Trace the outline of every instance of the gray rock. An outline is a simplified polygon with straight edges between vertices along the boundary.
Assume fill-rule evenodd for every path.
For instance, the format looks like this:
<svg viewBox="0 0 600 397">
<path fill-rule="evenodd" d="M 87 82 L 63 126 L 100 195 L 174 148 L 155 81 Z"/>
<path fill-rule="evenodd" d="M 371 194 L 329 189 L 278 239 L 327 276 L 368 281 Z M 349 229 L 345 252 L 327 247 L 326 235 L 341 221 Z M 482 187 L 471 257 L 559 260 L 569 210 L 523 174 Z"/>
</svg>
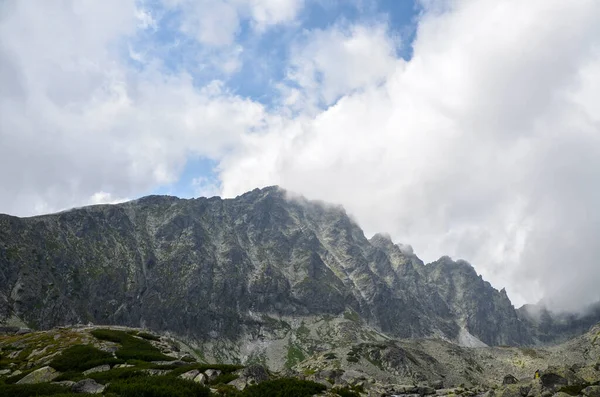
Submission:
<svg viewBox="0 0 600 397">
<path fill-rule="evenodd" d="M 247 386 L 247 379 L 244 377 L 240 377 L 228 383 L 228 385 L 232 386 L 241 391 L 242 390 L 244 390 Z"/>
<path fill-rule="evenodd" d="M 127 364 L 125 363 L 123 364 L 118 364 L 113 367 L 116 368 L 126 368 L 133 367 L 135 366 L 131 364 Z"/>
<path fill-rule="evenodd" d="M 83 375 L 88 375 L 94 373 L 101 372 L 105 372 L 110 370 L 110 365 L 106 364 L 107 365 L 102 365 L 91 368 L 87 370 L 83 371 Z"/>
<path fill-rule="evenodd" d="M 436 390 L 432 387 L 426 386 L 419 386 L 417 390 L 417 393 L 421 396 L 436 394 Z"/>
<path fill-rule="evenodd" d="M 198 370 L 194 369 L 194 370 L 189 371 L 179 375 L 179 378 L 189 380 L 194 380 L 194 378 L 196 378 L 200 372 Z"/>
<path fill-rule="evenodd" d="M 168 374 L 171 370 L 152 369 L 151 369 L 144 369 L 140 371 L 147 373 L 151 376 L 159 376 Z"/>
<path fill-rule="evenodd" d="M 9 369 L 4 369 L 0 370 L 0 376 L 2 376 L 7 375 L 11 373 L 11 370 Z"/>
<path fill-rule="evenodd" d="M 205 371 L 204 372 L 204 373 L 207 377 L 209 381 L 213 381 L 215 379 L 220 375 L 221 375 L 221 371 L 219 370 L 213 369 L 209 369 Z"/>
<path fill-rule="evenodd" d="M 582 394 L 588 397 L 600 397 L 600 386 L 596 385 L 597 386 L 589 386 L 582 390 Z"/>
<path fill-rule="evenodd" d="M 269 376 L 268 372 L 264 366 L 257 364 L 253 364 L 248 366 L 243 369 L 241 375 L 246 378 L 254 381 L 258 383 L 268 380 Z"/>
<path fill-rule="evenodd" d="M 45 366 L 30 373 L 18 381 L 17 384 L 34 384 L 38 383 L 49 382 L 53 380 L 61 374 L 51 367 Z"/>
<path fill-rule="evenodd" d="M 95 380 L 87 378 L 77 382 L 71 386 L 71 390 L 76 393 L 99 394 L 103 392 L 106 387 L 107 386 L 97 383 Z"/>
<path fill-rule="evenodd" d="M 204 385 L 208 384 L 208 378 L 204 373 L 200 373 L 192 380 L 195 382 Z"/>
<path fill-rule="evenodd" d="M 510 374 L 507 374 L 509 375 L 504 376 L 502 384 L 505 385 L 514 384 L 518 383 L 518 379 L 514 376 Z"/>
</svg>

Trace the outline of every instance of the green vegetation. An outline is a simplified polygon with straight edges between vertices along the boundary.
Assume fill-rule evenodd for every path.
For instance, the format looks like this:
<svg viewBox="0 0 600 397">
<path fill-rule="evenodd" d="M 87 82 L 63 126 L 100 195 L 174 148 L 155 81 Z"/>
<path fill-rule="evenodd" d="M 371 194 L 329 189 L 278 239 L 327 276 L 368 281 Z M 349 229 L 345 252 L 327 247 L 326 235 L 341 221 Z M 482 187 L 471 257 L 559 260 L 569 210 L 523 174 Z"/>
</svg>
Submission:
<svg viewBox="0 0 600 397">
<path fill-rule="evenodd" d="M 114 393 L 122 397 L 206 397 L 210 396 L 210 390 L 206 387 L 194 382 L 184 380 L 177 378 L 160 376 L 154 377 L 144 376 L 118 380 L 111 382 L 107 389 L 108 392 Z"/>
<path fill-rule="evenodd" d="M 330 391 L 340 396 L 341 397 L 360 397 L 360 395 L 359 391 L 364 391 L 364 389 L 362 388 L 355 388 L 357 387 L 352 388 L 347 386 L 342 388 L 338 387 L 334 388 Z"/>
<path fill-rule="evenodd" d="M 215 379 L 209 382 L 210 385 L 213 385 L 226 384 L 238 378 L 238 375 L 236 375 L 232 373 L 223 373 L 215 378 Z"/>
<path fill-rule="evenodd" d="M 346 311 L 343 313 L 343 317 L 348 320 L 358 323 L 360 322 L 360 317 L 357 312 L 352 311 L 348 310 L 350 311 Z"/>
<path fill-rule="evenodd" d="M 290 344 L 288 347 L 287 358 L 285 365 L 286 367 L 290 368 L 299 363 L 305 359 L 304 353 L 303 353 L 298 346 Z"/>
<path fill-rule="evenodd" d="M 191 364 L 176 368 L 167 375 L 170 376 L 177 376 L 186 372 L 196 369 L 202 372 L 206 371 L 208 369 L 213 369 L 220 370 L 224 374 L 230 374 L 237 370 L 244 368 L 243 366 L 230 364 Z"/>
<path fill-rule="evenodd" d="M 122 363 L 125 361 L 116 359 L 110 353 L 102 351 L 90 345 L 75 345 L 65 350 L 58 356 L 53 359 L 50 364 L 51 367 L 61 372 L 72 371 L 82 371 L 101 365 L 108 364 L 112 365 Z"/>
<path fill-rule="evenodd" d="M 325 354 L 324 353 L 324 358 L 328 360 L 336 359 L 337 357 L 335 353 L 330 352 Z"/>
<path fill-rule="evenodd" d="M 241 395 L 245 397 L 287 397 L 291 396 L 298 397 L 309 397 L 324 391 L 326 387 L 318 383 L 290 378 L 266 381 L 259 384 L 248 387 Z"/>
<path fill-rule="evenodd" d="M 176 360 L 172 357 L 167 356 L 162 353 L 149 342 L 131 335 L 126 332 L 122 331 L 106 329 L 91 330 L 91 334 L 98 339 L 109 341 L 121 344 L 121 346 L 116 352 L 117 357 L 124 360 L 136 359 L 146 361 L 171 361 Z"/>
<path fill-rule="evenodd" d="M 145 339 L 150 340 L 156 341 L 160 341 L 160 337 L 157 336 L 146 332 L 138 332 L 137 335 L 138 336 Z"/>
<path fill-rule="evenodd" d="M 39 384 L 15 385 L 0 384 L 0 396 L 23 397 L 35 396 L 60 395 L 69 396 L 78 394 L 69 393 L 69 389 L 59 385 L 47 383 L 41 383 Z"/>
<path fill-rule="evenodd" d="M 306 338 L 310 335 L 310 329 L 304 325 L 304 321 L 296 331 L 296 333 L 297 337 L 301 339 Z"/>
</svg>

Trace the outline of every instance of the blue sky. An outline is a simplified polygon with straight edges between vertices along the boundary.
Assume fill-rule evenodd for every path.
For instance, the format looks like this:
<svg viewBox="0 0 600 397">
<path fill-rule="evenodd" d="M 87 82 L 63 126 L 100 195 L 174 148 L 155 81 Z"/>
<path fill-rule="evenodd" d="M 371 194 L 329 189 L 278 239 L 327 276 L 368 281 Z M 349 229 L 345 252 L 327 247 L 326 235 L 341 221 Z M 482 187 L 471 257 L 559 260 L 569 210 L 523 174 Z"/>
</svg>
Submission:
<svg viewBox="0 0 600 397">
<path fill-rule="evenodd" d="M 250 19 L 242 19 L 233 44 L 241 53 L 239 67 L 232 73 L 226 73 L 220 68 L 203 65 L 199 67 L 198 53 L 208 57 L 231 49 L 206 45 L 181 32 L 179 24 L 184 11 L 165 7 L 161 1 L 154 0 L 143 3 L 149 13 L 155 18 L 156 28 L 142 30 L 133 42 L 136 48 L 162 60 L 164 67 L 174 73 L 184 70 L 192 75 L 197 86 L 201 87 L 216 79 L 224 83 L 224 87 L 232 93 L 262 103 L 268 108 L 278 105 L 280 99 L 277 84 L 285 80 L 292 48 L 306 40 L 306 36 L 310 31 L 320 30 L 324 31 L 335 26 L 351 26 L 357 24 L 375 24 L 385 26 L 389 35 L 395 39 L 397 57 L 409 60 L 412 54 L 412 47 L 420 5 L 414 0 L 351 1 L 343 0 L 333 0 L 323 1 L 309 0 L 305 2 L 297 15 L 293 24 L 281 24 L 259 32 L 252 28 Z M 219 162 L 209 158 L 197 156 L 188 159 L 177 181 L 154 189 L 151 194 L 168 194 L 183 197 L 193 197 L 199 194 L 198 186 L 193 182 L 199 178 L 218 185 L 220 179 L 214 171 Z"/>
</svg>

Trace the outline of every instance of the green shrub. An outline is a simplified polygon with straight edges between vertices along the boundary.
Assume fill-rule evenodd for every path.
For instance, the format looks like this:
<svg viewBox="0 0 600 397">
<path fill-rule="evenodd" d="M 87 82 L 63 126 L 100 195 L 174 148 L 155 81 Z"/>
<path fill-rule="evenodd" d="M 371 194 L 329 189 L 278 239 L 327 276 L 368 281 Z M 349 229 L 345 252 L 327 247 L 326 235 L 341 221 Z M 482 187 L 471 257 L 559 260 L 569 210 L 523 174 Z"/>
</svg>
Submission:
<svg viewBox="0 0 600 397">
<path fill-rule="evenodd" d="M 325 359 L 329 360 L 337 358 L 336 354 L 331 352 L 330 353 L 326 353 L 324 356 Z"/>
<path fill-rule="evenodd" d="M 146 340 L 141 339 L 131 335 L 126 332 L 122 331 L 106 329 L 98 329 L 91 331 L 91 334 L 98 339 L 109 341 L 121 344 L 121 346 L 116 352 L 116 356 L 121 359 L 126 360 L 134 359 L 146 361 L 173 361 L 175 358 L 167 356 L 162 353 L 150 343 Z"/>
<path fill-rule="evenodd" d="M 122 360 L 115 359 L 110 353 L 102 351 L 90 345 L 76 345 L 66 349 L 59 355 L 53 359 L 49 365 L 55 369 L 62 372 L 69 371 L 82 371 L 101 365 L 108 364 L 112 365 L 125 362 Z"/>
<path fill-rule="evenodd" d="M 175 369 L 168 374 L 170 376 L 177 376 L 191 370 L 196 369 L 202 372 L 208 369 L 213 369 L 220 370 L 224 374 L 228 374 L 243 368 L 245 367 L 239 365 L 225 364 L 200 364 L 196 363 L 179 367 Z"/>
<path fill-rule="evenodd" d="M 290 378 L 286 378 L 284 379 L 272 380 L 263 382 L 246 388 L 242 394 L 245 397 L 287 397 L 291 396 L 298 397 L 309 397 L 320 393 L 326 389 L 326 387 L 318 383 Z"/>
<path fill-rule="evenodd" d="M 11 384 L 0 385 L 0 396 L 20 397 L 56 395 L 76 395 L 69 393 L 69 389 L 63 386 L 47 383 L 41 383 L 39 384 L 25 384 L 21 385 Z"/>
<path fill-rule="evenodd" d="M 208 397 L 210 393 L 209 389 L 197 383 L 176 378 L 160 376 L 155 377 L 137 377 L 113 381 L 107 388 L 107 391 L 114 393 L 122 397 Z"/>
<path fill-rule="evenodd" d="M 356 363 L 360 361 L 359 360 L 357 357 L 353 356 L 347 356 L 347 361 L 350 362 Z"/>
<path fill-rule="evenodd" d="M 141 332 L 137 333 L 137 337 L 138 336 L 148 340 L 159 341 L 160 341 L 160 337 L 157 336 L 146 332 Z"/>
<path fill-rule="evenodd" d="M 119 379 L 128 379 L 136 377 L 147 376 L 147 374 L 143 372 L 136 368 L 131 367 L 127 368 L 118 368 L 109 370 L 109 371 L 93 373 L 84 377 L 93 379 L 99 383 L 104 384 Z"/>
<path fill-rule="evenodd" d="M 226 384 L 238 378 L 238 375 L 236 375 L 232 373 L 222 373 L 222 374 L 218 376 L 213 380 L 210 383 L 211 385 Z"/>
</svg>

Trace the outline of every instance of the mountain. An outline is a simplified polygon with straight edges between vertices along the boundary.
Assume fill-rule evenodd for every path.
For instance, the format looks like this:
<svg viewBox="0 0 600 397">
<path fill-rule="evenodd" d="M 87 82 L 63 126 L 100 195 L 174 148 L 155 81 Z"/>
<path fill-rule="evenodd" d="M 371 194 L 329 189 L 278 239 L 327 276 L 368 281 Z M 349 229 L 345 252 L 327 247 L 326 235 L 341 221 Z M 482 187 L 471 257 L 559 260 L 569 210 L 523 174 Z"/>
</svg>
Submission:
<svg viewBox="0 0 600 397">
<path fill-rule="evenodd" d="M 276 362 L 283 348 L 288 367 L 312 353 L 345 343 L 393 338 L 438 337 L 468 345 L 529 345 L 539 341 L 535 320 L 515 310 L 505 292 L 498 291 L 480 277 L 469 263 L 444 257 L 427 265 L 403 246 L 395 244 L 387 236 L 379 234 L 369 240 L 342 207 L 300 198 L 288 198 L 286 192 L 277 186 L 254 190 L 233 199 L 209 198 L 183 199 L 167 196 L 149 196 L 122 204 L 85 207 L 54 214 L 25 218 L 0 215 L 0 322 L 22 321 L 32 328 L 43 329 L 74 323 L 114 324 L 168 331 L 196 344 L 208 356 L 223 360 L 254 360 Z M 560 329 L 550 327 L 544 332 L 546 342 L 560 336 Z"/>
</svg>

